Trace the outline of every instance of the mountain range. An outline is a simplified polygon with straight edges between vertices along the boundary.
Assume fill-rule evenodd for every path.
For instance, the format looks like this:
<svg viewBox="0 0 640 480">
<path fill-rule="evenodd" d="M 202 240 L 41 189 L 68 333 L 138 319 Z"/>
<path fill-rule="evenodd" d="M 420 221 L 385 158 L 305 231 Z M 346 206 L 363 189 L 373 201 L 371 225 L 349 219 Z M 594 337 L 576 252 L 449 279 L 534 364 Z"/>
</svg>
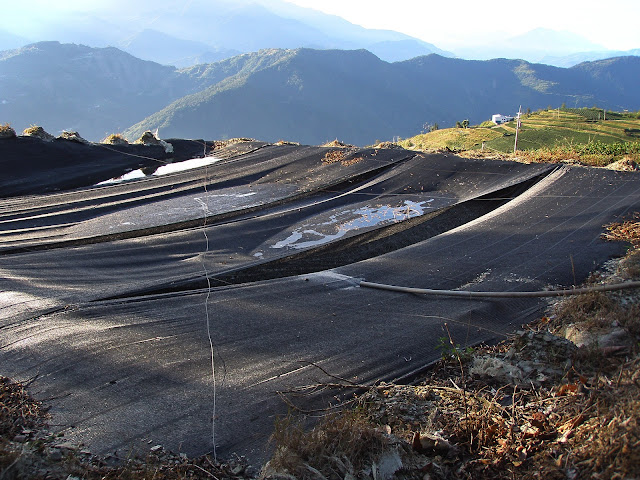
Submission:
<svg viewBox="0 0 640 480">
<path fill-rule="evenodd" d="M 453 52 L 443 50 L 431 43 L 395 31 L 368 29 L 351 23 L 337 16 L 298 6 L 282 0 L 140 0 L 133 2 L 122 0 L 111 0 L 107 2 L 87 2 L 86 6 L 76 2 L 74 8 L 60 4 L 40 5 L 36 12 L 29 4 L 15 3 L 0 16 L 0 50 L 13 49 L 40 41 L 56 41 L 99 47 L 113 46 L 142 59 L 180 68 L 222 60 L 243 53 L 248 53 L 268 48 L 367 49 L 383 60 L 396 62 L 434 53 L 444 56 L 472 59 L 514 58 L 557 66 L 570 67 L 582 62 L 626 55 L 636 55 L 638 51 L 614 52 L 573 33 L 539 28 L 506 39 L 498 30 L 491 41 L 481 40 L 459 47 Z"/>
<path fill-rule="evenodd" d="M 142 59 L 179 67 L 211 62 L 266 48 L 368 49 L 387 61 L 397 61 L 431 53 L 454 55 L 428 43 L 398 32 L 368 29 L 351 23 L 341 18 L 291 4 L 282 0 L 192 0 L 188 2 L 173 0 L 139 0 L 135 2 L 113 0 L 105 4 L 100 3 L 63 13 L 57 6 L 46 12 L 40 12 L 32 25 L 25 28 L 29 41 L 8 31 L 11 25 L 10 15 L 4 15 L 5 26 L 0 18 L 0 50 L 11 49 L 38 41 L 59 41 L 65 43 L 76 43 L 97 47 L 114 46 Z M 21 24 L 33 14 L 26 11 L 20 18 Z M 11 10 L 22 8 L 18 5 Z"/>
<path fill-rule="evenodd" d="M 268 141 L 289 140 L 316 145 L 336 138 L 358 145 L 419 133 L 425 123 L 438 123 L 442 128 L 468 118 L 472 124 L 488 120 L 495 113 L 514 113 L 520 105 L 533 110 L 566 103 L 570 107 L 594 106 L 617 110 L 640 110 L 640 91 L 636 88 L 640 74 L 640 57 L 624 57 L 584 63 L 571 68 L 561 68 L 515 60 L 467 61 L 433 54 L 391 64 L 364 50 L 269 49 L 181 69 L 139 59 L 114 47 L 98 48 L 54 42 L 44 42 L 0 53 L 0 123 L 10 122 L 18 131 L 34 123 L 57 135 L 62 130 L 76 130 L 89 140 L 99 140 L 110 133 L 123 132 L 132 140 L 146 130 L 158 130 L 162 137 L 221 139 L 242 136 Z"/>
</svg>

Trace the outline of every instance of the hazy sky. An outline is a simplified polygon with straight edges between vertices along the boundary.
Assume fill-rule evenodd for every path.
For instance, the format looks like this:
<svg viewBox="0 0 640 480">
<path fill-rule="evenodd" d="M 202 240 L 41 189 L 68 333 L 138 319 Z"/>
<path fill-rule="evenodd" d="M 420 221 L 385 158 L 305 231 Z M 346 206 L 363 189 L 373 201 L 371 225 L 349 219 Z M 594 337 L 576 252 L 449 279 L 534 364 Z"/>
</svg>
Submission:
<svg viewBox="0 0 640 480">
<path fill-rule="evenodd" d="M 284 0 L 300 5 L 343 17 L 351 22 L 369 28 L 396 30 L 432 43 L 441 48 L 448 49 L 476 44 L 484 44 L 517 35 L 540 27 L 573 32 L 609 49 L 626 50 L 640 47 L 640 0 L 536 0 L 530 1 L 434 0 Z M 42 20 L 57 16 L 65 16 L 68 12 L 76 10 L 90 11 L 102 8 L 104 12 L 128 13 L 125 0 L 59 0 L 54 3 L 49 0 L 31 0 L 27 3 L 12 3 L 4 7 L 0 21 L 0 27 L 18 34 L 24 29 L 25 34 Z M 169 2 L 186 9 L 197 1 L 191 0 L 158 0 L 159 4 Z M 226 0 L 232 3 L 244 3 L 251 0 Z M 253 0 L 268 4 L 271 0 Z M 130 0 L 134 5 L 139 0 Z"/>
<path fill-rule="evenodd" d="M 474 39 L 483 42 L 505 35 L 509 37 L 541 27 L 573 32 L 610 49 L 626 50 L 640 48 L 640 0 L 536 0 L 532 1 L 432 0 L 286 0 L 292 3 L 340 16 L 363 27 L 396 30 L 435 44 L 441 48 L 454 48 Z"/>
</svg>

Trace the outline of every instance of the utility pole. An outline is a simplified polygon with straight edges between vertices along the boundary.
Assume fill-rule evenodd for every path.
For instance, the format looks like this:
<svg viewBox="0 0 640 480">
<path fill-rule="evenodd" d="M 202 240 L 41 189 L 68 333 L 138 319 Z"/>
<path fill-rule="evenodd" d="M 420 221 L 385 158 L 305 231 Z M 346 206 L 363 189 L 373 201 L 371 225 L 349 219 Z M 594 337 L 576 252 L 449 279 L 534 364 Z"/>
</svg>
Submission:
<svg viewBox="0 0 640 480">
<path fill-rule="evenodd" d="M 520 106 L 517 116 L 516 130 L 515 139 L 514 150 L 514 154 L 515 154 L 517 150 L 518 138 L 519 129 L 521 128 L 521 119 L 522 107 Z"/>
</svg>

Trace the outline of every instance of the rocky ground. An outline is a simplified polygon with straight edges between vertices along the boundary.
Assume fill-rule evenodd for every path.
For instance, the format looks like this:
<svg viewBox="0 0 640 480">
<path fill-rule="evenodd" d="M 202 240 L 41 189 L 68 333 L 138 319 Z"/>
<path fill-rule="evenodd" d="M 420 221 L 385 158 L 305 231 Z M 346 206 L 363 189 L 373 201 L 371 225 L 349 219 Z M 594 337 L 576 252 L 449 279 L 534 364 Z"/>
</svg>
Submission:
<svg viewBox="0 0 640 480">
<path fill-rule="evenodd" d="M 415 385 L 378 384 L 355 397 L 341 413 L 326 413 L 311 430 L 305 428 L 309 419 L 294 413 L 276 423 L 273 441 L 275 454 L 267 465 L 250 467 L 242 457 L 215 462 L 210 456 L 191 458 L 165 451 L 160 445 L 152 446 L 146 458 L 99 457 L 48 432 L 46 407 L 29 397 L 28 387 L 0 378 L 0 479 L 34 478 L 47 479 L 181 479 L 185 478 L 358 479 L 513 479 L 640 478 L 640 293 L 637 289 L 611 293 L 594 293 L 561 299 L 550 304 L 548 314 L 498 345 L 462 349 L 444 326 L 441 348 L 442 360 Z M 604 237 L 612 241 L 626 241 L 632 245 L 627 256 L 611 262 L 587 281 L 588 286 L 640 279 L 640 219 L 636 216 L 626 222 L 608 226 Z M 343 392 L 355 386 L 338 381 L 324 387 Z"/>
</svg>

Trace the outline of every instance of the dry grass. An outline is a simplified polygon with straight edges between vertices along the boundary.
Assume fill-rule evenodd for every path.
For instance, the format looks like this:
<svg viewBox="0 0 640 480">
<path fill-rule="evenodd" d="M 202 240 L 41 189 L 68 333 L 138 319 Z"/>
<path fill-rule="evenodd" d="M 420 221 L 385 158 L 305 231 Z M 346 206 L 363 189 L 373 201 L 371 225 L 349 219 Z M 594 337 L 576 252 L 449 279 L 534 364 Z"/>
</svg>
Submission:
<svg viewBox="0 0 640 480">
<path fill-rule="evenodd" d="M 635 250 L 628 253 L 621 261 L 618 267 L 618 274 L 622 278 L 626 280 L 630 279 L 634 279 L 640 278 L 640 251 Z"/>
<path fill-rule="evenodd" d="M 614 321 L 620 320 L 625 315 L 624 310 L 616 301 L 605 293 L 597 292 L 593 292 L 582 295 L 570 297 L 556 305 L 555 310 L 554 320 L 548 324 L 549 328 L 557 329 L 564 325 L 568 325 L 588 322 L 591 327 L 598 328 L 609 326 Z"/>
<path fill-rule="evenodd" d="M 567 460 L 573 462 L 579 471 L 596 474 L 601 478 L 637 478 L 640 474 L 640 426 L 638 422 L 640 415 L 640 403 L 638 399 L 640 374 L 640 361 L 637 357 L 634 361 L 624 363 L 610 376 L 605 375 L 600 377 L 593 387 L 595 391 L 588 400 L 589 404 L 583 402 L 584 409 L 588 412 L 584 417 L 584 424 L 576 428 L 572 444 L 572 449 L 567 456 Z"/>
<path fill-rule="evenodd" d="M 612 241 L 620 241 L 629 242 L 635 248 L 640 247 L 640 213 L 635 213 L 631 219 L 621 222 L 613 223 L 606 225 L 606 232 L 602 235 L 604 239 Z"/>
<path fill-rule="evenodd" d="M 18 478 L 21 474 L 17 468 L 22 456 L 20 450 L 15 447 L 12 441 L 20 436 L 26 437 L 23 432 L 29 432 L 42 427 L 47 416 L 46 412 L 42 405 L 31 398 L 22 385 L 15 383 L 4 377 L 0 377 L 0 478 Z M 12 469 L 16 470 L 12 474 Z"/>
<path fill-rule="evenodd" d="M 42 405 L 31 398 L 22 385 L 15 383 L 4 377 L 0 377 L 0 436 L 10 439 L 21 433 L 23 429 L 33 429 L 41 425 L 47 416 L 46 412 Z"/>
<path fill-rule="evenodd" d="M 101 143 L 105 144 L 118 145 L 125 145 L 129 143 L 123 135 L 118 133 L 119 134 L 112 134 L 108 136 L 101 141 Z"/>
<path fill-rule="evenodd" d="M 391 142 L 382 142 L 373 146 L 373 148 L 378 149 L 403 149 L 404 147 L 397 143 Z"/>
<path fill-rule="evenodd" d="M 91 142 L 88 142 L 85 138 L 81 137 L 79 133 L 74 131 L 63 131 L 59 137 L 58 138 L 65 140 L 72 141 L 83 144 L 88 144 Z"/>
<path fill-rule="evenodd" d="M 303 421 L 290 416 L 277 420 L 272 440 L 277 446 L 275 453 L 263 472 L 263 477 L 291 475 L 297 479 L 342 479 L 349 475 L 356 476 L 362 471 L 373 464 L 384 451 L 388 441 L 383 432 L 375 427 L 363 416 L 357 412 L 347 411 L 342 413 L 325 417 L 316 427 L 307 432 L 303 426 Z"/>
<path fill-rule="evenodd" d="M 135 144 L 151 145 L 155 145 L 159 144 L 160 140 L 153 132 L 149 131 L 145 131 L 138 139 L 133 142 Z"/>
<path fill-rule="evenodd" d="M 626 170 L 637 170 L 637 164 L 640 160 L 640 155 L 636 154 L 625 155 L 623 159 L 614 155 L 596 154 L 587 154 L 564 147 L 545 148 L 534 150 L 519 151 L 515 154 L 508 155 L 508 157 L 516 157 L 524 161 L 531 163 L 572 163 L 580 165 L 596 167 L 606 167 L 611 169 Z"/>
<path fill-rule="evenodd" d="M 356 164 L 360 162 L 365 158 L 362 157 L 353 157 L 353 158 L 346 160 L 342 161 L 342 165 L 345 166 L 350 166 Z"/>
<path fill-rule="evenodd" d="M 45 141 L 51 141 L 56 140 L 54 136 L 45 131 L 43 127 L 35 125 L 31 125 L 31 126 L 25 129 L 22 134 L 25 136 L 27 136 L 39 138 Z"/>
<path fill-rule="evenodd" d="M 9 123 L 5 123 L 4 125 L 0 124 L 0 138 L 11 138 L 16 137 L 16 133 L 14 129 L 11 127 Z"/>
<path fill-rule="evenodd" d="M 177 456 L 161 456 L 151 455 L 143 460 L 131 460 L 121 467 L 101 467 L 85 468 L 80 467 L 77 472 L 82 474 L 82 478 L 100 480 L 141 480 L 145 479 L 164 480 L 210 479 L 240 479 L 251 478 L 255 477 L 247 472 L 247 467 L 242 459 L 228 463 L 217 463 L 207 456 L 200 457 L 196 459 L 189 459 Z"/>
<path fill-rule="evenodd" d="M 321 159 L 324 164 L 330 164 L 344 161 L 347 157 L 347 153 L 343 150 L 331 150 L 326 152 L 325 156 Z"/>
<path fill-rule="evenodd" d="M 256 142 L 256 139 L 248 138 L 235 138 L 227 140 L 219 140 L 211 142 L 208 142 L 208 145 L 211 145 L 210 150 L 211 151 L 227 147 L 233 145 L 241 143 Z"/>
<path fill-rule="evenodd" d="M 355 147 L 353 148 L 327 151 L 322 159 L 323 164 L 327 165 L 340 162 L 342 166 L 347 167 L 356 164 L 360 162 L 365 158 L 361 157 L 356 157 L 352 156 L 359 150 Z"/>
<path fill-rule="evenodd" d="M 342 142 L 337 139 L 333 139 L 335 140 L 326 143 L 320 146 L 325 147 L 329 147 L 348 148 L 354 148 L 354 145 L 348 144 Z"/>
<path fill-rule="evenodd" d="M 638 423 L 640 384 L 640 356 L 601 356 L 595 361 L 581 361 L 588 351 L 578 348 L 576 355 L 563 358 L 554 351 L 554 342 L 550 342 L 550 359 L 555 357 L 560 373 L 539 384 L 520 387 L 514 382 L 473 373 L 465 363 L 462 371 L 457 361 L 442 362 L 420 386 L 389 386 L 387 390 L 374 389 L 361 398 L 371 423 L 390 425 L 392 433 L 413 447 L 413 454 L 403 457 L 405 468 L 395 478 L 421 478 L 426 471 L 431 479 L 494 479 L 637 478 L 640 474 L 640 427 Z M 417 448 L 416 438 L 428 437 L 438 433 L 452 446 L 440 451 Z M 505 347 L 517 345 L 512 342 L 496 347 L 479 349 L 475 354 L 506 359 Z M 533 337 L 525 335 L 516 338 L 520 342 Z"/>
<path fill-rule="evenodd" d="M 457 128 L 455 129 L 443 129 L 420 135 L 400 141 L 400 145 L 404 148 L 425 151 L 438 151 L 446 149 L 453 151 L 480 150 L 483 143 L 502 136 L 502 134 L 491 128 Z"/>
</svg>

